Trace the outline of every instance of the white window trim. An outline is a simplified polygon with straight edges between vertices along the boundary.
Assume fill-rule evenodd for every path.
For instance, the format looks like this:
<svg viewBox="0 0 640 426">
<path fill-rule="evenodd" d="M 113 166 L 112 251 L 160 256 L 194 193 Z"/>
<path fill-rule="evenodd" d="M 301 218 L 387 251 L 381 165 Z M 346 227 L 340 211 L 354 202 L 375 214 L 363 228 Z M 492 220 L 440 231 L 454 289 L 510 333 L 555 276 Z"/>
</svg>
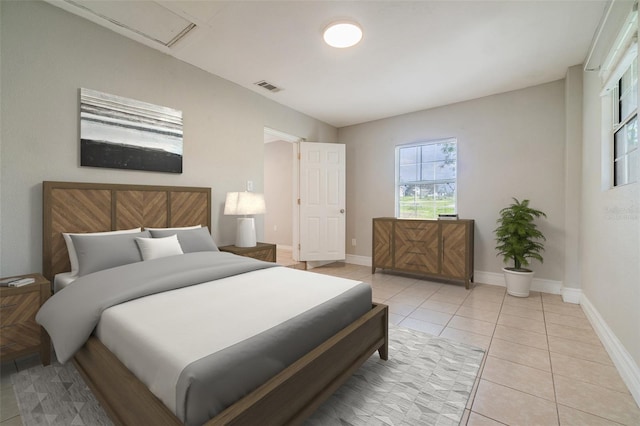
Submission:
<svg viewBox="0 0 640 426">
<path fill-rule="evenodd" d="M 599 74 L 602 80 L 604 88 L 611 87 L 612 82 L 616 82 L 622 74 L 618 74 L 617 79 L 614 74 L 619 71 L 625 57 L 628 61 L 629 47 L 637 44 L 637 30 L 638 12 L 635 10 L 629 14 L 613 45 L 602 66 Z M 629 62 L 626 67 L 621 67 L 624 69 L 628 68 Z"/>
<path fill-rule="evenodd" d="M 399 193 L 398 188 L 400 184 L 399 169 L 399 153 L 400 149 L 431 144 L 454 142 L 456 143 L 456 165 L 455 176 L 456 188 L 454 196 L 455 210 L 456 215 L 458 211 L 458 202 L 457 198 L 458 194 L 458 166 L 457 162 L 458 156 L 458 140 L 454 137 L 447 137 L 447 138 L 427 140 L 398 145 L 395 148 L 395 161 L 394 165 L 395 171 L 394 197 L 395 205 L 395 217 L 400 218 L 399 203 Z"/>
<path fill-rule="evenodd" d="M 616 88 L 619 80 L 631 64 L 638 53 L 638 46 L 637 41 L 634 41 L 628 48 L 613 71 L 607 74 L 608 76 L 604 81 L 601 96 L 609 95 L 614 88 Z"/>
<path fill-rule="evenodd" d="M 617 96 L 618 81 L 631 64 L 638 54 L 638 13 L 637 9 L 629 14 L 612 47 L 599 73 L 602 83 L 602 90 L 600 94 L 602 101 L 602 116 L 601 120 L 602 128 L 601 163 L 601 190 L 606 191 L 622 187 L 627 185 L 614 185 L 615 180 L 614 175 L 615 171 L 614 164 L 614 135 L 619 126 L 617 117 L 618 105 L 614 106 L 614 100 Z"/>
</svg>

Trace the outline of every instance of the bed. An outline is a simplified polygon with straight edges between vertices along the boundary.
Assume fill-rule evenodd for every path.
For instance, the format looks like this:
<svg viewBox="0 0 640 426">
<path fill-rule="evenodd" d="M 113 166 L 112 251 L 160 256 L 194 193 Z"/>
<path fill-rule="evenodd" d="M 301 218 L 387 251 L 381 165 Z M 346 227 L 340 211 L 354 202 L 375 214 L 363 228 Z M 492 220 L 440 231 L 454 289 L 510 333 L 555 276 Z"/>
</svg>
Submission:
<svg viewBox="0 0 640 426">
<path fill-rule="evenodd" d="M 94 232 L 141 227 L 181 227 L 195 225 L 211 226 L 211 188 L 125 185 L 58 182 L 43 182 L 43 273 L 49 279 L 70 270 L 69 258 L 62 232 Z M 299 424 L 307 417 L 347 379 L 370 356 L 377 350 L 382 359 L 387 359 L 388 311 L 385 305 L 373 304 L 369 309 L 315 347 L 302 355 L 287 367 L 208 421 L 207 425 L 230 424 Z M 133 425 L 144 424 L 181 424 L 180 420 L 97 337 L 91 336 L 74 357 L 73 361 L 115 424 Z M 277 310 L 281 308 L 266 304 L 269 309 Z"/>
</svg>

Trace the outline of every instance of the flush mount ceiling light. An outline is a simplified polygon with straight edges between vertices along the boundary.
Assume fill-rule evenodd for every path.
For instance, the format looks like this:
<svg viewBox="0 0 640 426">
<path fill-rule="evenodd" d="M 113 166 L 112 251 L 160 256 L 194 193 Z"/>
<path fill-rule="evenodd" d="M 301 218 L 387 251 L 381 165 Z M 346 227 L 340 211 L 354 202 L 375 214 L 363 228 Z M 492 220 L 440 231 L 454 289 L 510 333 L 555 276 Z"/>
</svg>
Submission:
<svg viewBox="0 0 640 426">
<path fill-rule="evenodd" d="M 325 29 L 323 37 L 326 43 L 330 46 L 338 48 L 347 48 L 356 45 L 362 38 L 362 31 L 359 25 L 353 22 L 340 21 L 342 22 L 335 22 L 331 24 Z"/>
</svg>

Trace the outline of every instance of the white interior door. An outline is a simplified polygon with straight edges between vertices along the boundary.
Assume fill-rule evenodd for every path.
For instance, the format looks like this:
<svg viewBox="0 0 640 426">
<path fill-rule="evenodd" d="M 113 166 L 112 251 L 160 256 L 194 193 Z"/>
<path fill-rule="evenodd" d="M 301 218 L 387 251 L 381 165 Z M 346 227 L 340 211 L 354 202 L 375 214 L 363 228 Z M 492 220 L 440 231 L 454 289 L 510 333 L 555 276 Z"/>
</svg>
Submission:
<svg viewBox="0 0 640 426">
<path fill-rule="evenodd" d="M 324 261 L 345 259 L 345 205 L 345 145 L 341 144 L 299 142 L 299 219 L 299 244 L 300 261 Z"/>
</svg>

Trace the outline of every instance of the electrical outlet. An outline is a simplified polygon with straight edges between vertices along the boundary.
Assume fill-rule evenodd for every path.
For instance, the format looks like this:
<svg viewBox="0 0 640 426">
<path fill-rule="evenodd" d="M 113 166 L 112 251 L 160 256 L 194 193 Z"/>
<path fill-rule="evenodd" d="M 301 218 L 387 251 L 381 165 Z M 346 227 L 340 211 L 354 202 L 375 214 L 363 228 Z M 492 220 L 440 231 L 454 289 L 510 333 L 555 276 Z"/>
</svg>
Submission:
<svg viewBox="0 0 640 426">
<path fill-rule="evenodd" d="M 253 181 L 249 180 L 247 182 L 247 190 L 248 192 L 252 192 L 253 190 Z"/>
<path fill-rule="evenodd" d="M 274 225 L 273 228 L 274 232 L 277 232 L 277 225 Z"/>
<path fill-rule="evenodd" d="M 352 238 L 352 243 L 351 241 L 352 246 L 354 246 L 355 248 L 356 244 L 356 239 L 354 238 Z"/>
</svg>

